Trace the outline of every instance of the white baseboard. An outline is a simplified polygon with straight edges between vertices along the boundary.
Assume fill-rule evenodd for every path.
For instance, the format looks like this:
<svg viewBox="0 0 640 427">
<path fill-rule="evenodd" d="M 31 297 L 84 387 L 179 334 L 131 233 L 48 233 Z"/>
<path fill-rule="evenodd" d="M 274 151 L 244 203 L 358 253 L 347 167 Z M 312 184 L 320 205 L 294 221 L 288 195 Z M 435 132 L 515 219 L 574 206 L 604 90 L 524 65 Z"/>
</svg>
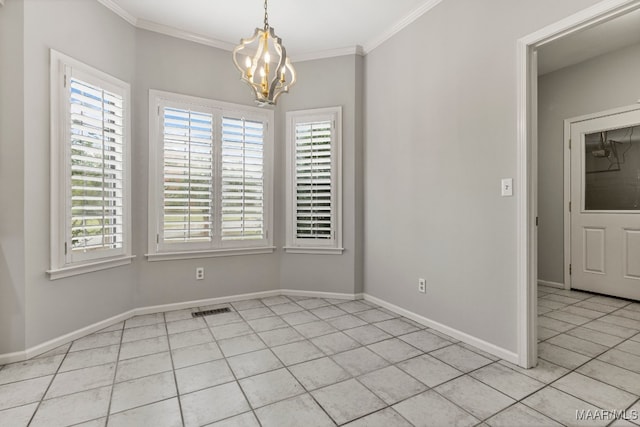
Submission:
<svg viewBox="0 0 640 427">
<path fill-rule="evenodd" d="M 183 302 L 151 306 L 136 308 L 90 325 L 69 333 L 34 346 L 22 351 L 5 354 L 0 354 L 0 365 L 23 361 L 47 352 L 75 340 L 126 320 L 134 316 L 162 312 L 171 311 L 202 306 L 206 306 L 250 299 L 271 297 L 283 294 L 278 290 L 260 292 L 236 295 L 234 296 L 213 298 Z"/>
<path fill-rule="evenodd" d="M 281 295 L 301 296 L 350 300 L 365 299 L 406 317 L 494 355 L 517 365 L 518 361 L 517 354 L 417 314 L 367 294 L 354 294 L 282 289 L 277 290 L 182 302 L 136 308 L 48 341 L 29 348 L 24 351 L 15 352 L 6 354 L 0 354 L 0 365 L 22 361 L 29 359 L 85 336 L 126 320 L 134 316 L 162 312 L 219 304 L 258 298 L 264 298 Z"/>
<path fill-rule="evenodd" d="M 513 352 L 490 343 L 470 335 L 427 318 L 378 298 L 365 293 L 364 299 L 417 322 L 421 324 L 436 330 L 498 357 L 502 359 L 515 364 L 519 364 L 519 358 L 517 354 Z"/>
<path fill-rule="evenodd" d="M 37 345 L 26 349 L 25 354 L 25 359 L 29 359 L 54 349 L 62 345 L 66 344 L 75 340 L 126 320 L 134 316 L 136 310 L 130 310 L 125 312 L 104 320 L 100 321 L 88 326 Z M 0 354 L 0 363 L 2 363 L 2 357 Z"/>
<path fill-rule="evenodd" d="M 327 292 L 313 291 L 295 290 L 287 289 L 283 289 L 279 291 L 281 295 L 298 296 L 304 297 L 321 298 L 352 300 L 363 299 L 363 293 L 355 294 L 337 293 Z"/>
<path fill-rule="evenodd" d="M 233 296 L 212 298 L 175 303 L 166 304 L 151 306 L 137 308 L 134 315 L 140 315 L 171 311 L 220 304 L 251 299 L 264 298 L 281 295 L 279 290 L 242 294 Z"/>
<path fill-rule="evenodd" d="M 0 366 L 5 364 L 23 361 L 27 359 L 26 356 L 26 351 L 20 351 L 16 352 L 8 353 L 4 354 L 0 354 Z"/>
<path fill-rule="evenodd" d="M 565 285 L 562 283 L 555 282 L 542 280 L 538 280 L 538 285 L 542 285 L 561 289 L 565 289 Z"/>
</svg>

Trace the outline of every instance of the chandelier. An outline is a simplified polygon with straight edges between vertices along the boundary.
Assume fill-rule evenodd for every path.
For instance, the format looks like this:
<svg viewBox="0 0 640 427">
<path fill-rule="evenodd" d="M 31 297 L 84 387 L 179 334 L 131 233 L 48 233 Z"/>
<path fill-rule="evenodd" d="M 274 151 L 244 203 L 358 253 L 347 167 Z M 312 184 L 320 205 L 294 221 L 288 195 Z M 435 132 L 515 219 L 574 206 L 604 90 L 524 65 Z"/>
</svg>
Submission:
<svg viewBox="0 0 640 427">
<path fill-rule="evenodd" d="M 289 88 L 296 83 L 296 74 L 280 38 L 275 33 L 274 28 L 270 27 L 268 21 L 267 0 L 264 1 L 264 27 L 255 29 L 253 36 L 247 39 L 241 39 L 240 44 L 233 50 L 233 60 L 236 67 L 241 73 L 241 80 L 245 82 L 253 89 L 256 103 L 261 106 L 268 105 L 275 105 L 279 96 L 283 93 L 288 92 Z"/>
</svg>

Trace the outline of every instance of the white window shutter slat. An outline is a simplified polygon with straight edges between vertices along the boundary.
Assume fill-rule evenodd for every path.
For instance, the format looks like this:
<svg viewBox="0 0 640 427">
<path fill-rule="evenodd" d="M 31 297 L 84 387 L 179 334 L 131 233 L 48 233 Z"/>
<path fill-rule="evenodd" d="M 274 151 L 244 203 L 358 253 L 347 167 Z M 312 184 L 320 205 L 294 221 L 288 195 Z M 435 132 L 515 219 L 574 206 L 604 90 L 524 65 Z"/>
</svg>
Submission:
<svg viewBox="0 0 640 427">
<path fill-rule="evenodd" d="M 124 138 L 123 97 L 112 93 L 73 77 L 69 81 L 70 107 L 70 193 L 70 237 L 72 253 L 83 253 L 123 248 L 124 243 L 124 156 Z"/>
<path fill-rule="evenodd" d="M 212 223 L 213 201 L 213 116 L 209 113 L 170 107 L 163 107 L 163 187 L 162 237 L 163 243 L 211 242 L 213 236 Z"/>
<path fill-rule="evenodd" d="M 332 121 L 315 121 L 308 123 L 295 123 L 295 207 L 294 226 L 295 238 L 300 239 L 328 240 L 333 238 L 333 208 L 332 157 Z"/>
<path fill-rule="evenodd" d="M 264 143 L 265 123 L 261 121 L 255 121 L 238 118 L 222 116 L 221 169 L 221 241 L 242 241 L 261 240 L 265 238 L 264 162 L 265 158 L 264 154 L 265 150 Z"/>
</svg>

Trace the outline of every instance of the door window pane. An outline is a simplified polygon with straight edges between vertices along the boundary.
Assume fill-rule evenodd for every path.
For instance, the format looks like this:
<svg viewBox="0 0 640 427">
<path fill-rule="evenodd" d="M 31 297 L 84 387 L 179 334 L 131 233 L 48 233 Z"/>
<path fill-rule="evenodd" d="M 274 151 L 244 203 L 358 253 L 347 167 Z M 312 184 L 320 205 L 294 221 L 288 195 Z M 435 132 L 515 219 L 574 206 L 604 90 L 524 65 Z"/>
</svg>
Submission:
<svg viewBox="0 0 640 427">
<path fill-rule="evenodd" d="M 585 186 L 584 190 L 585 210 L 607 211 L 640 210 L 640 125 L 593 133 L 585 135 L 585 161 L 584 165 L 585 177 Z"/>
</svg>

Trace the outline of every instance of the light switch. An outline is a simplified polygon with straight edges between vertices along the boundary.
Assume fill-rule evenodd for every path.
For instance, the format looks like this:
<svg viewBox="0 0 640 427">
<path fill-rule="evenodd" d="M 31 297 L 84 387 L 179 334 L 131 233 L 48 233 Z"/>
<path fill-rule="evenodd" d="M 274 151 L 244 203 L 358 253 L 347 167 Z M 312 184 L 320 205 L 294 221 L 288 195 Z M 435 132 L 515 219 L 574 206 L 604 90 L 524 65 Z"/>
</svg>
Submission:
<svg viewBox="0 0 640 427">
<path fill-rule="evenodd" d="M 501 180 L 501 195 L 504 197 L 508 197 L 513 195 L 513 179 L 511 178 L 506 178 Z"/>
</svg>

